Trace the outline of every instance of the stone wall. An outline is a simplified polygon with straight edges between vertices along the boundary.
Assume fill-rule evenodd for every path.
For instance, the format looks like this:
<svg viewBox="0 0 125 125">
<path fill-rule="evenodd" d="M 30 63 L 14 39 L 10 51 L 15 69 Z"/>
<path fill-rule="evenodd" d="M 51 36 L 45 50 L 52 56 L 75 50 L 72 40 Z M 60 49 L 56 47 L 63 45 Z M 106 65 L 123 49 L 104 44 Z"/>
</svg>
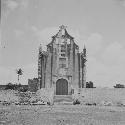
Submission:
<svg viewBox="0 0 125 125">
<path fill-rule="evenodd" d="M 112 102 L 114 104 L 122 102 L 125 102 L 125 88 L 83 88 L 80 93 L 82 93 L 79 95 L 83 96 L 83 100 L 86 102 L 93 102 L 100 103 L 104 101 Z"/>
<path fill-rule="evenodd" d="M 28 79 L 28 90 L 32 92 L 36 92 L 38 89 L 38 79 L 36 78 L 34 79 Z"/>
</svg>

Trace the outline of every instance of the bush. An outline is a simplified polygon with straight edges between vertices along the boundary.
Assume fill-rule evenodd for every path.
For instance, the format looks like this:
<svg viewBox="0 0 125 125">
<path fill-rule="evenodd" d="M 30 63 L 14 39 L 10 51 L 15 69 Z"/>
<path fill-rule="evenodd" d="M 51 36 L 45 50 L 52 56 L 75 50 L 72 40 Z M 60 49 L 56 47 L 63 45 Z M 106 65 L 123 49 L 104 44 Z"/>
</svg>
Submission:
<svg viewBox="0 0 125 125">
<path fill-rule="evenodd" d="M 8 83 L 5 88 L 5 90 L 12 89 L 10 90 L 14 90 L 16 86 L 14 85 L 16 84 Z"/>
<path fill-rule="evenodd" d="M 80 104 L 80 102 L 77 98 L 73 103 L 73 105 Z"/>
<path fill-rule="evenodd" d="M 21 92 L 27 92 L 28 90 L 28 88 L 26 88 L 22 86 L 23 87 L 19 87 L 18 90 Z"/>
<path fill-rule="evenodd" d="M 27 92 L 28 91 L 28 87 L 24 86 L 20 84 L 17 85 L 17 84 L 8 83 L 5 88 L 5 90 L 9 90 L 7 89 L 13 90 L 17 90 L 21 92 Z"/>
</svg>

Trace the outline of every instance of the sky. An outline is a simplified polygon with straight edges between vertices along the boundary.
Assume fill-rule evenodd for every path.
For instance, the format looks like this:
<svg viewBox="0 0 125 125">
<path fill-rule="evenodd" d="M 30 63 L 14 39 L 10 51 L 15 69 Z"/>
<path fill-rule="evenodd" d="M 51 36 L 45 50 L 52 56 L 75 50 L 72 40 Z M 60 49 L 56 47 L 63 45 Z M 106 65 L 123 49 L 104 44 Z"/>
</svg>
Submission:
<svg viewBox="0 0 125 125">
<path fill-rule="evenodd" d="M 87 51 L 87 66 L 86 77 L 87 81 L 93 81 L 95 86 L 100 87 L 112 87 L 116 84 L 125 84 L 125 0 L 1 0 L 1 11 L 0 46 L 0 84 L 6 84 L 9 82 L 17 83 L 17 78 L 16 69 L 20 68 L 24 71 L 22 76 L 20 78 L 20 82 L 23 84 L 28 84 L 28 79 L 31 78 L 37 77 L 38 52 L 38 48 L 41 42 L 44 51 L 46 48 L 46 44 L 51 42 L 51 36 L 55 35 L 58 31 L 61 24 L 66 25 L 68 33 L 75 38 L 75 42 L 80 46 L 80 50 L 81 52 L 85 44 Z"/>
</svg>

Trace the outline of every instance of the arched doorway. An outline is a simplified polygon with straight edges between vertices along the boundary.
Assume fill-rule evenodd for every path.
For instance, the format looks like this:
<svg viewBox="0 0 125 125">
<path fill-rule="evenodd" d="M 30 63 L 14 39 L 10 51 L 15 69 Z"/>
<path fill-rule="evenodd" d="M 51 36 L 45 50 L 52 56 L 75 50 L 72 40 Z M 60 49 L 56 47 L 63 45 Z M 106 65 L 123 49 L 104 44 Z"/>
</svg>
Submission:
<svg viewBox="0 0 125 125">
<path fill-rule="evenodd" d="M 57 80 L 56 85 L 56 95 L 68 95 L 68 81 L 67 80 L 62 78 L 62 79 Z"/>
</svg>

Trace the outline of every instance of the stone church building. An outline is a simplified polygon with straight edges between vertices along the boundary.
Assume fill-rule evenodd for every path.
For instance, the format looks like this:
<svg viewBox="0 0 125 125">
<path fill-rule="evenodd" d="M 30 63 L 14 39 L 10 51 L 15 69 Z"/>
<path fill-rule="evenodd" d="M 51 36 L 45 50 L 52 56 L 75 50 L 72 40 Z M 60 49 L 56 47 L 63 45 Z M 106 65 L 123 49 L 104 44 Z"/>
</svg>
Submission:
<svg viewBox="0 0 125 125">
<path fill-rule="evenodd" d="M 38 85 L 39 89 L 44 88 L 53 88 L 54 90 L 54 94 L 57 95 L 71 95 L 73 89 L 84 88 L 86 87 L 86 64 L 85 66 L 86 60 L 86 50 L 85 45 L 82 52 L 79 52 L 79 47 L 75 42 L 75 40 L 73 36 L 69 35 L 69 34 L 66 29 L 66 26 L 63 26 L 63 25 L 58 28 L 60 28 L 58 32 L 58 33 L 53 36 L 52 35 L 52 40 L 47 46 L 47 51 L 43 51 L 42 48 L 41 44 L 39 48 L 38 67 Z"/>
</svg>

